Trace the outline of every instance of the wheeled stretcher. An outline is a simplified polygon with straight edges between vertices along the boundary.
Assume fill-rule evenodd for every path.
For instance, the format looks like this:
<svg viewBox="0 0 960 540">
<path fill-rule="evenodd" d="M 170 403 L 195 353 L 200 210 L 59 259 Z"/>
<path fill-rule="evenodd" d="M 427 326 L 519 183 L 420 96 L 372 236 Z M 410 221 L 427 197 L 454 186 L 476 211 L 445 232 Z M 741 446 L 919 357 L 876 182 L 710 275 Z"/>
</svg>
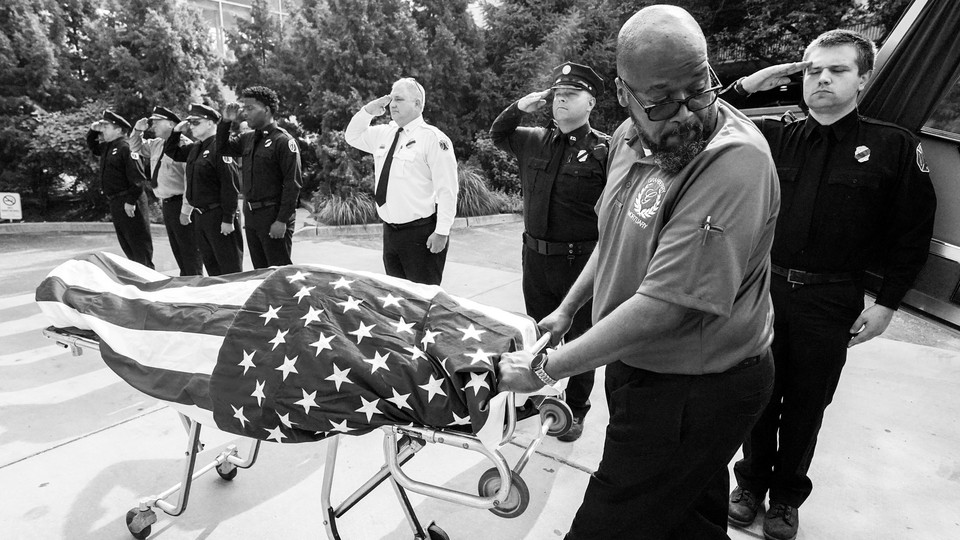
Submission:
<svg viewBox="0 0 960 540">
<path fill-rule="evenodd" d="M 512 469 L 498 449 L 489 447 L 476 436 L 411 425 L 382 426 L 385 463 L 379 471 L 338 504 L 332 502 L 331 495 L 341 434 L 329 437 L 321 493 L 325 530 L 330 540 L 340 540 L 336 521 L 386 480 L 395 493 L 416 540 L 445 540 L 450 537 L 434 522 L 423 528 L 405 490 L 436 499 L 490 511 L 503 518 L 517 517 L 525 511 L 530 501 L 530 494 L 521 473 L 546 436 L 561 436 L 572 426 L 572 412 L 563 400 L 550 396 L 530 396 L 522 408 L 516 408 L 514 394 L 507 392 L 505 422 L 500 443 L 504 446 L 513 440 L 517 421 L 539 414 L 541 427 Z M 143 540 L 150 535 L 153 524 L 157 522 L 156 507 L 171 516 L 179 516 L 186 510 L 193 481 L 214 470 L 227 482 L 236 477 L 238 470 L 253 467 L 259 454 L 261 440 L 246 439 L 246 449 L 241 455 L 236 444 L 231 444 L 204 466 L 197 468 L 197 459 L 204 446 L 200 438 L 202 425 L 181 412 L 177 413 L 188 435 L 181 482 L 161 492 L 143 497 L 126 513 L 126 524 L 133 537 Z M 478 495 L 470 494 L 411 479 L 401 467 L 432 442 L 481 454 L 494 465 L 478 479 Z M 99 337 L 92 331 L 69 328 L 48 327 L 43 334 L 79 357 L 85 349 L 100 351 Z M 534 346 L 535 351 L 542 349 L 550 338 L 547 333 Z"/>
</svg>

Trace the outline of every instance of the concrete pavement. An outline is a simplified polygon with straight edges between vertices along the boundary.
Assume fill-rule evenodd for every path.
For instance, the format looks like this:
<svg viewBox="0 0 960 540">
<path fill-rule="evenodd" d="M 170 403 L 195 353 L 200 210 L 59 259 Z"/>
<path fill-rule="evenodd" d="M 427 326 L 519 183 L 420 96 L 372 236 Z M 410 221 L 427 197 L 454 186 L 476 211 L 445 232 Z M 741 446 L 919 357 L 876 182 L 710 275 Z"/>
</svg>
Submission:
<svg viewBox="0 0 960 540">
<path fill-rule="evenodd" d="M 32 300 L 32 289 L 53 266 L 88 249 L 119 252 L 113 234 L 45 232 L 0 236 L 0 539 L 129 539 L 123 516 L 139 499 L 178 482 L 185 436 L 174 412 L 121 382 L 93 352 L 74 358 L 38 335 L 44 325 Z M 817 487 L 801 511 L 800 540 L 841 538 L 900 539 L 960 539 L 960 394 L 960 335 L 907 313 L 899 313 L 886 335 L 852 350 L 835 402 L 828 410 L 811 476 Z M 327 443 L 292 445 L 264 443 L 258 463 L 228 483 L 213 474 L 196 481 L 186 513 L 176 518 L 159 512 L 150 539 L 324 538 L 319 494 Z M 452 538 L 558 539 L 563 536 L 580 501 L 590 472 L 599 464 L 606 418 L 600 374 L 584 436 L 570 445 L 547 439 L 522 474 L 531 492 L 530 508 L 520 517 L 506 520 L 484 511 L 412 495 L 416 510 L 425 524 L 434 519 Z M 519 222 L 458 229 L 454 232 L 443 285 L 450 293 L 521 312 Z M 295 237 L 294 262 L 316 262 L 380 272 L 379 235 L 323 236 L 304 234 Z M 383 485 L 339 520 L 342 539 L 412 538 L 391 490 Z M 408 464 L 410 476 L 472 493 L 487 463 L 467 452 L 430 444 Z M 343 439 L 333 488 L 336 502 L 383 464 L 379 433 Z M 201 463 L 236 438 L 208 428 Z M 175 266 L 164 237 L 155 235 L 157 269 L 171 274 Z M 761 538 L 759 521 L 748 531 L 730 530 L 732 539 Z M 528 441 L 538 421 L 522 421 L 518 443 Z M 522 452 L 520 446 L 510 444 L 504 451 L 512 464 Z"/>
</svg>

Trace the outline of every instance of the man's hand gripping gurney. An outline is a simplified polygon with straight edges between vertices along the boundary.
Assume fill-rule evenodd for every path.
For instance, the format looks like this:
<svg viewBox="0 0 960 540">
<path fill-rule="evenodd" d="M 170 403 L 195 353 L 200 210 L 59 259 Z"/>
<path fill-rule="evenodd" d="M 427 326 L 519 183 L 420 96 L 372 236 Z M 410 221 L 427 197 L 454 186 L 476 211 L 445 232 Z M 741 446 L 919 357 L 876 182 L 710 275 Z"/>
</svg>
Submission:
<svg viewBox="0 0 960 540">
<path fill-rule="evenodd" d="M 379 476 L 392 478 L 417 538 L 444 538 L 434 525 L 424 534 L 401 489 L 493 511 L 506 518 L 521 514 L 530 498 L 519 474 L 545 434 L 560 434 L 569 427 L 572 415 L 561 400 L 536 395 L 531 402 L 545 420 L 540 433 L 511 471 L 497 448 L 512 438 L 516 417 L 513 393 L 498 393 L 496 366 L 500 353 L 543 346 L 545 339 L 536 344 L 536 325 L 528 318 L 445 294 L 441 289 L 381 275 L 313 265 L 295 265 L 215 277 L 172 278 L 111 254 L 89 254 L 60 265 L 37 288 L 37 302 L 54 326 L 46 334 L 64 344 L 98 347 L 106 364 L 129 384 L 178 410 L 191 432 L 188 453 L 199 451 L 199 426 L 203 424 L 257 440 L 247 458 L 239 457 L 234 446 L 201 472 L 185 474 L 183 493 L 189 489 L 189 481 L 213 468 L 228 479 L 255 461 L 259 439 L 284 443 L 315 441 L 343 433 L 357 435 L 383 429 L 386 462 Z M 429 441 L 480 452 L 495 464 L 480 480 L 479 496 L 413 481 L 399 467 Z M 126 518 L 135 537 L 145 538 L 155 517 L 149 507 L 156 506 L 175 516 L 185 509 L 185 493 L 176 506 L 162 501 L 176 490 L 143 500 Z M 337 539 L 335 520 L 380 481 L 337 509 L 328 502 L 337 447 L 335 439 L 329 446 L 323 494 L 328 534 Z"/>
</svg>

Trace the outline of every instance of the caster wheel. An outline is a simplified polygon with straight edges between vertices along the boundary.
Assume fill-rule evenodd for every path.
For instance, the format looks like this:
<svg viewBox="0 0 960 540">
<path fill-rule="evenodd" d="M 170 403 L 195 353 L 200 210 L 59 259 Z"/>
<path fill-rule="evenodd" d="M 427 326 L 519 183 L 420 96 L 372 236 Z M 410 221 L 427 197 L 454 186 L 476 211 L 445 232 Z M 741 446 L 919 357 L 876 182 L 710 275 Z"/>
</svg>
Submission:
<svg viewBox="0 0 960 540">
<path fill-rule="evenodd" d="M 449 535 L 434 523 L 432 523 L 428 526 L 427 531 L 429 540 L 450 540 Z"/>
<path fill-rule="evenodd" d="M 227 481 L 230 481 L 236 477 L 239 469 L 235 466 L 231 464 L 225 463 L 216 467 L 217 472 L 221 478 Z"/>
<path fill-rule="evenodd" d="M 127 512 L 125 521 L 129 531 L 133 537 L 139 540 L 144 540 L 151 534 L 151 525 L 156 522 L 156 515 L 152 510 L 140 511 L 137 507 Z"/>
<path fill-rule="evenodd" d="M 555 437 L 561 436 L 569 431 L 573 423 L 573 415 L 569 406 L 563 401 L 553 397 L 548 397 L 544 399 L 539 408 L 542 421 L 546 421 L 549 417 L 552 421 L 551 427 L 548 431 L 548 435 Z"/>
<path fill-rule="evenodd" d="M 530 500 L 529 490 L 524 481 L 517 473 L 511 471 L 511 487 L 505 501 L 499 501 L 499 505 L 489 509 L 495 515 L 505 518 L 513 518 L 522 514 L 526 509 Z M 479 494 L 484 497 L 488 497 L 497 493 L 501 485 L 501 478 L 496 468 L 491 468 L 484 473 L 479 480 L 478 487 Z"/>
</svg>

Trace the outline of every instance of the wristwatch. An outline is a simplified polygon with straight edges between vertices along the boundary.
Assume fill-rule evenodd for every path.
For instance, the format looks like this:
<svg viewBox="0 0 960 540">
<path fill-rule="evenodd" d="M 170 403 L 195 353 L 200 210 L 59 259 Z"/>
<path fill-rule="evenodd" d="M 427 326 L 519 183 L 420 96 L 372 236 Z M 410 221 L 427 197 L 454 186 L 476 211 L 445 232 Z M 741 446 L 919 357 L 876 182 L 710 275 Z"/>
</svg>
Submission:
<svg viewBox="0 0 960 540">
<path fill-rule="evenodd" d="M 548 360 L 548 356 L 546 352 L 539 352 L 533 359 L 531 363 L 531 368 L 535 375 L 547 386 L 553 386 L 557 384 L 557 380 L 553 379 L 545 370 Z"/>
<path fill-rule="evenodd" d="M 742 84 L 743 80 L 747 77 L 742 77 L 737 80 L 734 84 L 733 88 L 736 93 L 740 95 L 745 97 L 751 95 L 751 93 L 745 90 Z"/>
</svg>

